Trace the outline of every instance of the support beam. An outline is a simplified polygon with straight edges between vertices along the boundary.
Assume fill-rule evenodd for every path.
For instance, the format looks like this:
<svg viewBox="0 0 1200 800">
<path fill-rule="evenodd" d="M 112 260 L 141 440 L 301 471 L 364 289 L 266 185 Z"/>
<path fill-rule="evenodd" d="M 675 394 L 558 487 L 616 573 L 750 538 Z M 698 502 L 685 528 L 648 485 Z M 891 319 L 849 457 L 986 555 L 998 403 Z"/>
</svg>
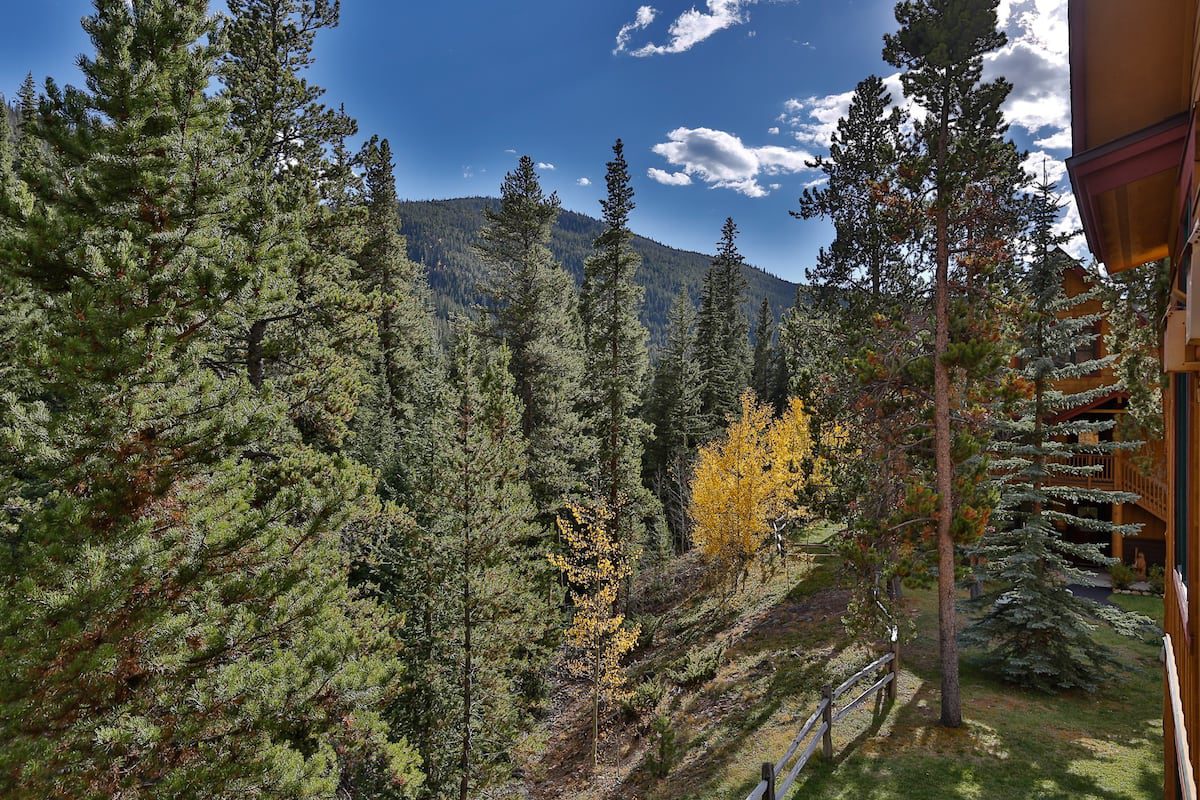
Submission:
<svg viewBox="0 0 1200 800">
<path fill-rule="evenodd" d="M 1123 535 L 1117 532 L 1113 532 L 1111 536 L 1111 553 L 1114 558 L 1124 561 L 1123 554 Z M 1123 524 L 1123 504 L 1114 503 L 1112 507 L 1112 520 L 1115 525 L 1119 525 Z"/>
</svg>

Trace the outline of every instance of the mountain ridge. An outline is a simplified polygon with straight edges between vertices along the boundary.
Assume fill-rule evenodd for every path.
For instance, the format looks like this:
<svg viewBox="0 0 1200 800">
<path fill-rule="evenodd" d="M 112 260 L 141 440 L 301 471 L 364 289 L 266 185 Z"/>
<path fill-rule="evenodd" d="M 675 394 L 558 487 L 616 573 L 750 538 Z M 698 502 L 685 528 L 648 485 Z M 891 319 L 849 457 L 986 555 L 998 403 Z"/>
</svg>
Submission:
<svg viewBox="0 0 1200 800">
<path fill-rule="evenodd" d="M 399 203 L 401 231 L 407 238 L 409 258 L 426 266 L 438 319 L 445 320 L 455 313 L 467 312 L 481 304 L 484 298 L 477 288 L 487 268 L 473 248 L 483 221 L 483 210 L 500 202 L 496 197 L 475 196 L 434 200 L 406 200 Z M 678 248 L 635 234 L 632 246 L 644 261 L 635 280 L 646 289 L 641 317 L 649 332 L 650 347 L 656 349 L 665 341 L 667 312 L 682 285 L 698 306 L 703 277 L 714 256 Z M 602 221 L 578 211 L 563 210 L 554 228 L 549 249 L 579 284 L 582 280 L 584 259 L 591 251 L 592 242 L 603 229 Z M 764 296 L 769 300 L 776 320 L 794 304 L 798 285 L 757 267 L 746 265 L 747 288 L 745 307 L 747 318 L 753 320 Z"/>
</svg>

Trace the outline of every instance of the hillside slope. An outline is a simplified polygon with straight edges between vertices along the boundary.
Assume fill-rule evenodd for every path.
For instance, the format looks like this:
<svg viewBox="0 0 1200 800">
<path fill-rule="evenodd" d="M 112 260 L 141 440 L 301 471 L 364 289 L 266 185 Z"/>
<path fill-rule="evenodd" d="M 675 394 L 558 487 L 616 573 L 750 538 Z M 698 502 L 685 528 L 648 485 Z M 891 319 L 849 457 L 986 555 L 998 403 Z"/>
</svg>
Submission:
<svg viewBox="0 0 1200 800">
<path fill-rule="evenodd" d="M 731 593 L 714 584 L 695 551 L 671 562 L 664 572 L 641 574 L 629 611 L 643 627 L 638 647 L 628 660 L 630 698 L 604 715 L 599 769 L 590 770 L 590 709 L 585 688 L 558 665 L 551 671 L 554 687 L 543 725 L 525 744 L 516 786 L 510 796 L 541 800 L 742 800 L 758 781 L 762 762 L 778 760 L 819 699 L 822 685 L 836 685 L 878 654 L 849 640 L 841 624 L 850 594 L 839 585 L 839 560 L 823 541 L 837 526 L 817 526 L 791 542 L 787 567 L 753 571 L 741 590 Z M 834 725 L 832 762 L 816 756 L 784 800 L 1027 800 L 1149 800 L 1162 797 L 1162 694 L 1159 634 L 1129 639 L 1102 625 L 1095 635 L 1113 651 L 1121 667 L 1093 693 L 1042 694 L 1001 683 L 979 666 L 980 651 L 964 647 L 961 677 L 966 724 L 957 731 L 940 727 L 936 595 L 931 589 L 908 588 L 905 599 L 916 625 L 902 645 L 898 699 L 893 703 L 867 703 Z M 655 749 L 654 719 L 668 720 L 676 751 L 668 775 L 655 778 L 649 760 Z M 1161 620 L 1161 599 L 1113 595 L 1114 603 Z"/>
<path fill-rule="evenodd" d="M 446 200 L 401 202 L 399 211 L 410 257 L 427 267 L 439 318 L 446 318 L 450 313 L 475 306 L 482 299 L 476 289 L 486 269 L 473 248 L 483 221 L 483 208 L 498 201 L 493 198 L 473 197 Z M 641 318 L 648 328 L 652 347 L 664 342 L 667 312 L 681 284 L 698 303 L 703 276 L 711 261 L 711 256 L 672 248 L 638 235 L 632 244 L 644 261 L 636 279 L 647 289 Z M 581 282 L 584 260 L 590 252 L 593 240 L 603 231 L 601 221 L 573 211 L 562 211 L 550 245 L 557 259 Z M 795 302 L 797 285 L 751 266 L 745 270 L 748 284 L 746 314 L 751 321 L 763 297 L 767 297 L 777 318 Z"/>
</svg>

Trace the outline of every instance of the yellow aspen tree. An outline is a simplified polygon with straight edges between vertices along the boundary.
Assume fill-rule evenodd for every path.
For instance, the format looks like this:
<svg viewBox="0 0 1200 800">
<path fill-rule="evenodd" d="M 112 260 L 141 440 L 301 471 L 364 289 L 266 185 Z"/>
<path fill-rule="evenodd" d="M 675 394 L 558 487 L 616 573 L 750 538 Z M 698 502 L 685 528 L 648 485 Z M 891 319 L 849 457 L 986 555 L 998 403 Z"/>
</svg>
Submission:
<svg viewBox="0 0 1200 800">
<path fill-rule="evenodd" d="M 592 739 L 592 766 L 597 764 L 600 710 L 603 704 L 611 704 L 623 696 L 626 677 L 620 661 L 634 646 L 640 633 L 640 625 L 626 625 L 625 616 L 617 610 L 619 588 L 632 571 L 632 554 L 612 535 L 611 512 L 604 504 L 594 509 L 571 503 L 557 521 L 565 554 L 549 554 L 549 561 L 561 571 L 569 584 L 574 613 L 565 638 L 573 654 L 567 663 L 568 673 L 587 682 L 591 697 Z"/>
<path fill-rule="evenodd" d="M 748 572 L 750 564 L 769 543 L 783 554 L 782 537 L 785 527 L 808 512 L 802 500 L 806 488 L 820 485 L 825 468 L 815 455 L 808 417 L 799 399 L 792 398 L 780 419 L 774 419 L 770 405 L 758 403 L 749 390 L 741 396 L 742 413 L 732 422 L 723 436 L 700 449 L 693 479 L 691 508 L 695 542 L 705 557 L 715 562 L 722 573 L 733 573 L 735 583 Z"/>
</svg>

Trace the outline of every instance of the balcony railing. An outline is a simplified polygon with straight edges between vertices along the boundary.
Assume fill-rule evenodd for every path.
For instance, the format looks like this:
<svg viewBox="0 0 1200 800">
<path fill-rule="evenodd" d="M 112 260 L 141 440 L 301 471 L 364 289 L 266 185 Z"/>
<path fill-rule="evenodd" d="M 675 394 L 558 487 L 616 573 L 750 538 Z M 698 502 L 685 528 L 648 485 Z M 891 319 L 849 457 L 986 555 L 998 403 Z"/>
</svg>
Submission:
<svg viewBox="0 0 1200 800">
<path fill-rule="evenodd" d="M 1087 473 L 1055 476 L 1055 481 L 1061 484 L 1091 488 L 1111 490 L 1116 489 L 1115 477 L 1117 473 L 1116 464 L 1117 454 L 1087 454 L 1079 453 L 1073 455 L 1068 463 L 1072 468 L 1088 468 Z"/>
<path fill-rule="evenodd" d="M 1137 503 L 1164 521 L 1168 513 L 1168 492 L 1161 446 L 1148 445 L 1136 453 L 1121 451 L 1105 454 L 1074 454 L 1068 463 L 1075 468 L 1089 468 L 1082 474 L 1056 476 L 1055 481 L 1062 485 L 1127 492 L 1139 495 Z"/>
</svg>

